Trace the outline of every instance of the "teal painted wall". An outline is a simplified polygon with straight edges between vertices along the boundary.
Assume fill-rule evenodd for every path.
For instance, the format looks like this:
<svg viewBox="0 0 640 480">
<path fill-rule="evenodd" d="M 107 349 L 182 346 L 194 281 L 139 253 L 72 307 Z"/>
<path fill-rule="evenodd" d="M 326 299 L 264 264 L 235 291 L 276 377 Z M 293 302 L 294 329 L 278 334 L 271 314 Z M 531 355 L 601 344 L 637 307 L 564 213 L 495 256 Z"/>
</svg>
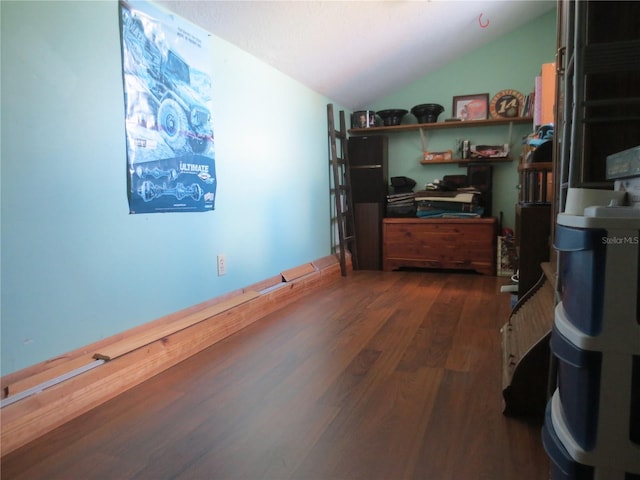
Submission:
<svg viewBox="0 0 640 480">
<path fill-rule="evenodd" d="M 403 89 L 381 99 L 370 106 L 373 111 L 391 108 L 402 108 L 409 110 L 415 105 L 425 103 L 440 103 L 446 110 L 439 116 L 439 122 L 452 116 L 452 96 L 482 93 L 489 93 L 489 100 L 502 89 L 514 89 L 525 95 L 534 90 L 534 77 L 539 74 L 543 63 L 553 62 L 556 48 L 556 13 L 555 9 L 517 30 L 477 49 Z M 417 183 L 416 188 L 423 188 L 425 184 L 446 175 L 465 174 L 467 170 L 456 165 L 421 165 L 422 149 L 419 131 L 390 134 L 389 151 L 389 176 L 411 176 Z M 493 178 L 493 215 L 497 216 L 503 211 L 503 226 L 515 228 L 515 206 L 518 195 L 518 183 L 517 166 L 521 150 L 521 139 L 533 131 L 533 125 L 513 125 L 512 140 L 513 163 L 495 164 Z M 469 139 L 476 144 L 500 144 L 509 142 L 509 126 L 427 131 L 427 149 L 433 151 L 455 150 L 456 139 Z M 415 123 L 415 118 L 409 114 L 403 122 Z"/>
<path fill-rule="evenodd" d="M 214 122 L 218 186 L 215 212 L 129 215 L 127 202 L 124 116 L 117 1 L 57 1 L 1 2 L 2 89 L 1 204 L 1 356 L 3 375 L 275 275 L 279 272 L 331 254 L 328 152 L 326 126 L 327 99 L 222 40 L 213 37 Z M 217 277 L 216 254 L 227 254 L 228 275 Z"/>
</svg>

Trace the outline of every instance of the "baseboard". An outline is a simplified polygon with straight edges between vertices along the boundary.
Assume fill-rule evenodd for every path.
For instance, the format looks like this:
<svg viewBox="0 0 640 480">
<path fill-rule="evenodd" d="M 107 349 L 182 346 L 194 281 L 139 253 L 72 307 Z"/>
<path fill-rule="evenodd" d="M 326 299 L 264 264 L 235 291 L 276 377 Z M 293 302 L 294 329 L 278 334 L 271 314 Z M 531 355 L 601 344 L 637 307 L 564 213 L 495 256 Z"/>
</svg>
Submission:
<svg viewBox="0 0 640 480">
<path fill-rule="evenodd" d="M 340 265 L 333 255 L 285 272 L 281 275 L 170 315 L 1 378 L 3 402 L 18 398 L 57 378 L 65 379 L 47 388 L 5 405 L 1 411 L 2 432 L 0 441 L 2 455 L 7 454 L 165 370 L 253 323 L 263 317 L 318 289 L 341 279 Z M 75 375 L 81 365 L 95 364 L 97 358 L 99 365 Z"/>
</svg>

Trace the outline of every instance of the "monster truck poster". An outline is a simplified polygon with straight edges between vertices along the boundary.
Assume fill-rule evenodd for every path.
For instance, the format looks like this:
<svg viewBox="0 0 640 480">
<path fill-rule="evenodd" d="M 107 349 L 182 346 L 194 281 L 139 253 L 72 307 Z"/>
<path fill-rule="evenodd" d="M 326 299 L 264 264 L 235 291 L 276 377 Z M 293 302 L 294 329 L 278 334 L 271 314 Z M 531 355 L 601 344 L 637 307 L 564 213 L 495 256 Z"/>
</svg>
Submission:
<svg viewBox="0 0 640 480">
<path fill-rule="evenodd" d="M 210 34 L 146 1 L 120 0 L 120 7 L 128 166 L 128 190 L 130 213 L 145 213 L 195 211 L 209 211 L 214 209 L 217 184 L 215 170 L 214 139 L 211 118 Z"/>
</svg>

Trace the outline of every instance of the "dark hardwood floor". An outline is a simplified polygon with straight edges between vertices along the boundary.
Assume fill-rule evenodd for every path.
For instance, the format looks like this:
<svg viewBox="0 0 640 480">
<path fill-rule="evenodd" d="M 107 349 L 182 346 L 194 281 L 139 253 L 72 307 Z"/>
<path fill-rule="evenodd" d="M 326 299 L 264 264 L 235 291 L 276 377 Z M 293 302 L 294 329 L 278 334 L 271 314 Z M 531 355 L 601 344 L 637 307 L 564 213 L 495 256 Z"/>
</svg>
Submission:
<svg viewBox="0 0 640 480">
<path fill-rule="evenodd" d="M 549 463 L 541 445 L 540 424 L 502 416 L 500 329 L 509 315 L 509 296 L 498 292 L 505 279 L 463 273 L 358 271 L 329 288 L 285 308 L 24 447 L 2 458 L 2 479 L 221 479 L 506 480 L 548 480 Z"/>
</svg>

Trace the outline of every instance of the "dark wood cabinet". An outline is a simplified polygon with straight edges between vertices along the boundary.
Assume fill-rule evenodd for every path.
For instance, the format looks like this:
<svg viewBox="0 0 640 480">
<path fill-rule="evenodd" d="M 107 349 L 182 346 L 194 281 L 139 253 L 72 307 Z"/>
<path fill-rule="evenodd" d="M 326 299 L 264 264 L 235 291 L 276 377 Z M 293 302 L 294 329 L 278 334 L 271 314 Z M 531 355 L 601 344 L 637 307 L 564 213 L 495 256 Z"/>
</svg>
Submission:
<svg viewBox="0 0 640 480">
<path fill-rule="evenodd" d="M 369 270 L 380 270 L 382 266 L 382 221 L 385 214 L 386 198 L 388 190 L 388 137 L 381 135 L 366 136 L 349 138 L 348 147 L 352 195 L 357 252 L 357 261 L 358 269 Z"/>
<path fill-rule="evenodd" d="M 518 256 L 519 279 L 518 286 L 518 297 L 522 298 L 538 281 L 542 273 L 541 263 L 549 261 L 551 221 L 550 217 L 551 205 L 543 203 L 518 204 L 516 208 L 516 245 Z"/>
<path fill-rule="evenodd" d="M 382 270 L 382 223 L 384 216 L 384 205 L 380 203 L 354 203 L 354 214 L 357 246 L 358 262 L 358 269 L 363 270 Z"/>
</svg>

